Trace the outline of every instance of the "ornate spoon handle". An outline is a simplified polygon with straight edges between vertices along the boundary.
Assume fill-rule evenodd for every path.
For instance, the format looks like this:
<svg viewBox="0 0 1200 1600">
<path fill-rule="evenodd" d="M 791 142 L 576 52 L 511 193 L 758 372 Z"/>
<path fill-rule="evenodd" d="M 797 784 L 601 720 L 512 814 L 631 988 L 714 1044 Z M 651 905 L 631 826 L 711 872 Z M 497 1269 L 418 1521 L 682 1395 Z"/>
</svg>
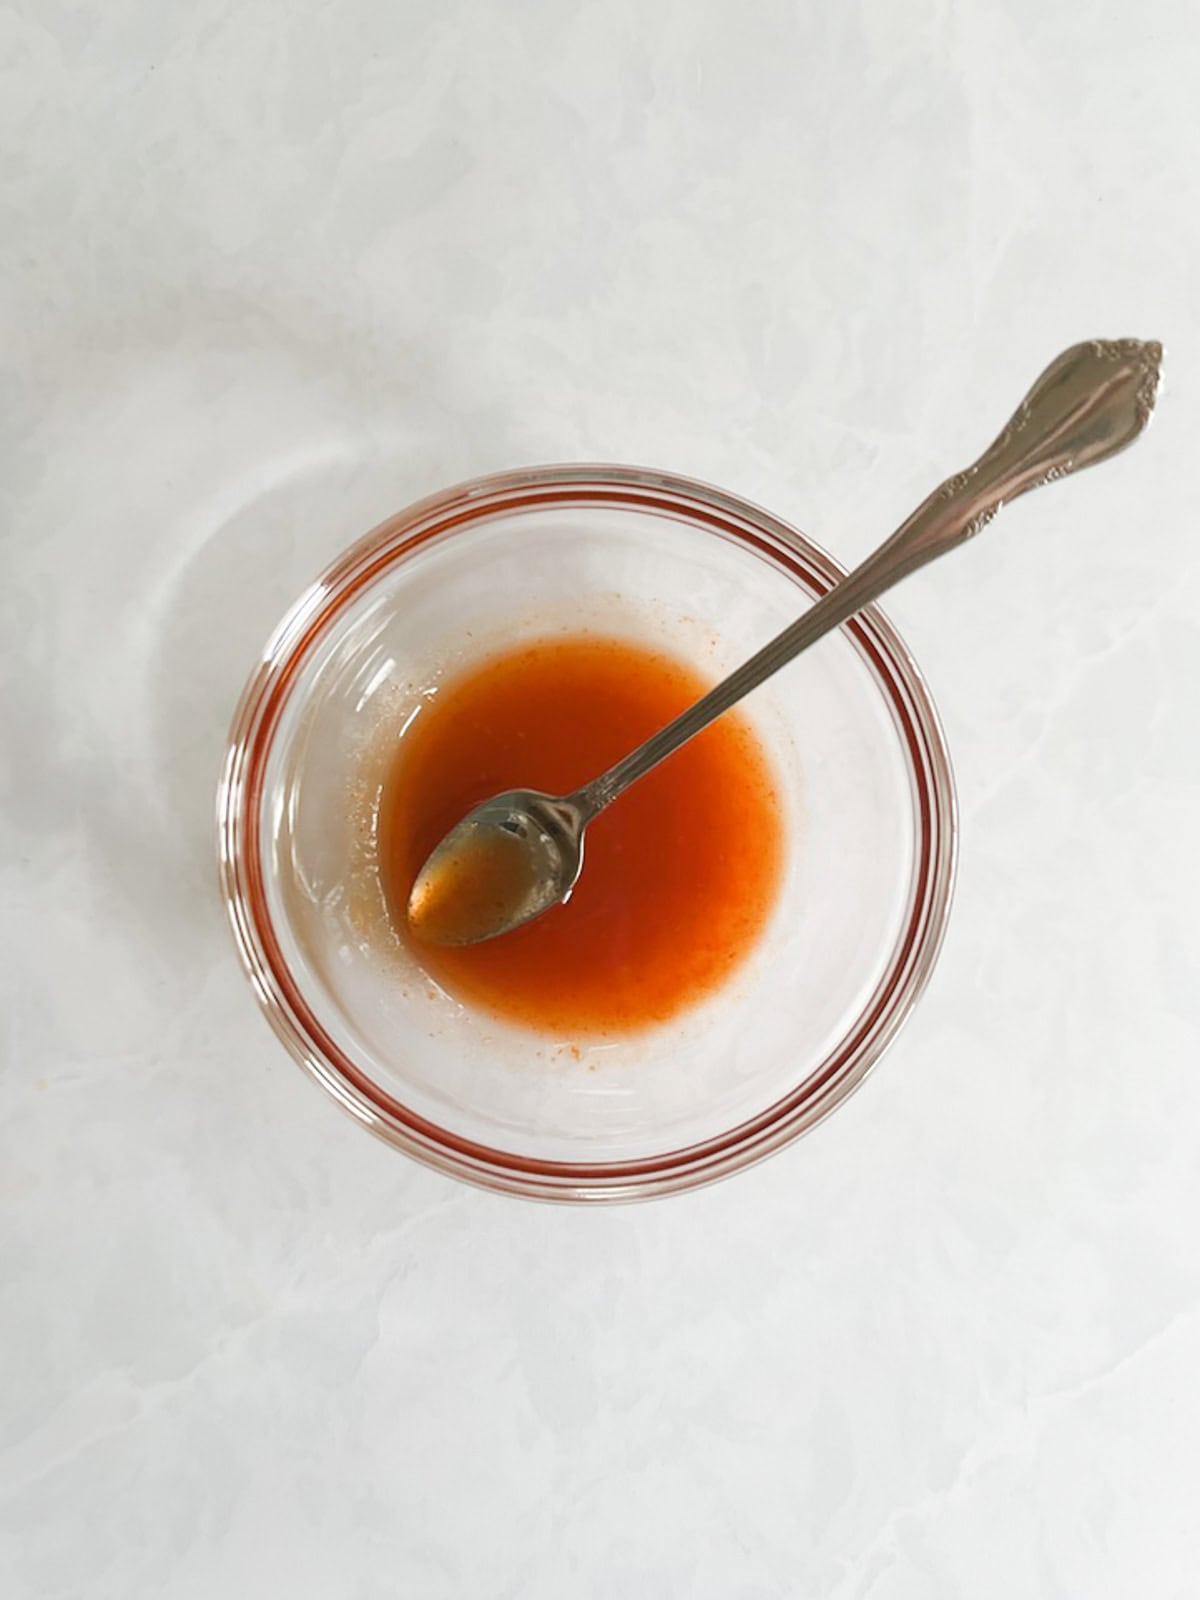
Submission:
<svg viewBox="0 0 1200 1600">
<path fill-rule="evenodd" d="M 1134 441 L 1147 425 L 1156 400 L 1162 357 L 1162 345 L 1150 340 L 1090 341 L 1067 349 L 1041 374 L 997 439 L 974 464 L 942 483 L 876 551 L 788 627 L 703 698 L 617 764 L 569 798 L 586 822 L 633 783 L 811 644 L 921 566 L 959 545 L 982 529 L 1007 502 L 1036 487 L 1109 458 Z"/>
</svg>

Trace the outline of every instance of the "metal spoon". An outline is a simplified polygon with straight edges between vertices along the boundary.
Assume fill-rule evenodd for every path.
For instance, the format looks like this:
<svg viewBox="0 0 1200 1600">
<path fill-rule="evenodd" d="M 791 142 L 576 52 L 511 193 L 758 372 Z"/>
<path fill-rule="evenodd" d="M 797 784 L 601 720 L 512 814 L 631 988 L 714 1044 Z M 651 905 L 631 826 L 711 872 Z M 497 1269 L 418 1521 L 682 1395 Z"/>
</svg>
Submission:
<svg viewBox="0 0 1200 1600">
<path fill-rule="evenodd" d="M 553 796 L 527 789 L 510 790 L 483 803 L 454 827 L 431 853 L 413 885 L 406 912 L 414 934 L 435 943 L 463 946 L 515 929 L 568 898 L 582 870 L 584 833 L 588 824 L 624 791 L 794 657 L 907 575 L 979 532 L 1006 502 L 1029 490 L 1110 457 L 1132 442 L 1148 424 L 1157 395 L 1163 347 L 1155 341 L 1090 341 L 1067 349 L 1042 373 L 994 444 L 971 466 L 942 483 L 877 550 L 771 642 L 685 712 L 604 773 L 569 796 Z"/>
</svg>

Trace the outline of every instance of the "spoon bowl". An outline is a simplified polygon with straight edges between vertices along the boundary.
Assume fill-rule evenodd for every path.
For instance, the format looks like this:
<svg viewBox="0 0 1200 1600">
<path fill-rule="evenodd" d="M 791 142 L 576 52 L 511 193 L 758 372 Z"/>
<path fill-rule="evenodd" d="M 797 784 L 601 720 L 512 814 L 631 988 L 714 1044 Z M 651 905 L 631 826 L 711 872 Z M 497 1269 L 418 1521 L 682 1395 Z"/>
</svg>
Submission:
<svg viewBox="0 0 1200 1600">
<path fill-rule="evenodd" d="M 425 862 L 412 887 L 407 904 L 408 924 L 419 938 L 438 944 L 465 945 L 495 937 L 535 918 L 568 897 L 582 871 L 585 816 L 574 800 L 517 788 L 494 796 L 474 809 L 447 833 Z"/>
</svg>

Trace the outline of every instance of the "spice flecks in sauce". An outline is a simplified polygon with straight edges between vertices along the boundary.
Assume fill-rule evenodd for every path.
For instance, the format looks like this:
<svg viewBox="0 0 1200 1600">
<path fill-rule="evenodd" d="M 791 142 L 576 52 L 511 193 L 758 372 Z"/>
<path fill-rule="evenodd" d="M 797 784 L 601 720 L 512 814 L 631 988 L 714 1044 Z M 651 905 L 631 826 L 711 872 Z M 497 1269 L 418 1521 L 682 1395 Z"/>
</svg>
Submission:
<svg viewBox="0 0 1200 1600">
<path fill-rule="evenodd" d="M 583 873 L 569 901 L 521 928 L 483 944 L 455 947 L 413 944 L 414 954 L 439 984 L 461 1000 L 550 1033 L 625 1033 L 664 1021 L 718 988 L 751 951 L 774 903 L 784 852 L 780 808 L 762 746 L 745 718 L 735 711 L 722 718 L 627 792 L 588 827 Z M 544 640 L 495 655 L 446 686 L 411 722 L 385 782 L 380 815 L 380 861 L 385 893 L 396 927 L 403 929 L 409 892 L 429 852 L 470 809 L 499 792 L 519 786 L 565 794 L 600 773 L 705 692 L 710 685 L 690 668 L 661 653 L 625 641 L 585 635 Z"/>
</svg>

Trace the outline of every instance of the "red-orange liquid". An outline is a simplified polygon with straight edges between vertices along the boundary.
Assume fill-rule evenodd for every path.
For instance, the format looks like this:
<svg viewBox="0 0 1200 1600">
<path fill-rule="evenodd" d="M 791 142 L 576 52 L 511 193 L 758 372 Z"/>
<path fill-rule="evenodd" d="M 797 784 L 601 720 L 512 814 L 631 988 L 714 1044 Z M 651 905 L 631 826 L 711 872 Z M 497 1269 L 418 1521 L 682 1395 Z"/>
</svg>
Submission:
<svg viewBox="0 0 1200 1600">
<path fill-rule="evenodd" d="M 421 964 L 448 992 L 506 1017 L 555 1034 L 627 1032 L 665 1020 L 718 987 L 751 950 L 775 898 L 783 853 L 780 809 L 764 753 L 747 722 L 735 712 L 721 719 L 627 792 L 588 827 L 582 876 L 569 902 L 497 940 L 458 949 L 410 942 Z M 404 910 L 418 868 L 450 827 L 480 801 L 513 786 L 566 794 L 604 770 L 701 695 L 709 685 L 682 664 L 638 645 L 585 635 L 522 646 L 495 656 L 444 688 L 420 712 L 402 741 L 385 785 L 380 817 L 380 858 L 385 891 L 395 924 L 407 934 Z"/>
</svg>

